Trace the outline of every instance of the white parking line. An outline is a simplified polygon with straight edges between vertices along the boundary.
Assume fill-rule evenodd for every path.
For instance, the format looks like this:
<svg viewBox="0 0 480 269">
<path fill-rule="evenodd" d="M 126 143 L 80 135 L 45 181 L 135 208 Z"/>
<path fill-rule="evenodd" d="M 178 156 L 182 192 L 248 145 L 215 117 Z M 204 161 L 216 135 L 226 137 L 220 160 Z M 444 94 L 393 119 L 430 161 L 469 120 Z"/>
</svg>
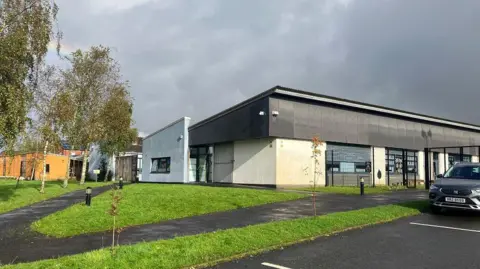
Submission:
<svg viewBox="0 0 480 269">
<path fill-rule="evenodd" d="M 419 223 L 411 222 L 409 223 L 413 225 L 424 226 L 438 228 L 448 229 L 453 230 L 464 231 L 471 232 L 480 233 L 480 230 L 465 229 L 461 228 L 452 227 L 446 226 L 435 225 Z"/>
<path fill-rule="evenodd" d="M 263 262 L 262 265 L 269 267 L 280 269 L 292 269 L 290 268 L 278 265 L 265 262 Z"/>
</svg>

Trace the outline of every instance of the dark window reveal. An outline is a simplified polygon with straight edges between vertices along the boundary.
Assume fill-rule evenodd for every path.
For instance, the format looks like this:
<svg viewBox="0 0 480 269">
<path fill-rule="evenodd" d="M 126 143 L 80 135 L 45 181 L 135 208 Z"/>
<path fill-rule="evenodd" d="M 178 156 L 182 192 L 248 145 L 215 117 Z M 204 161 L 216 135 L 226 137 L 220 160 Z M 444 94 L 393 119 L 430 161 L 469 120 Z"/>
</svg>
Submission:
<svg viewBox="0 0 480 269">
<path fill-rule="evenodd" d="M 170 157 L 164 157 L 160 158 L 152 158 L 151 174 L 152 173 L 170 173 Z"/>
<path fill-rule="evenodd" d="M 48 164 L 46 164 L 46 173 L 49 173 L 50 171 L 50 165 Z"/>
</svg>

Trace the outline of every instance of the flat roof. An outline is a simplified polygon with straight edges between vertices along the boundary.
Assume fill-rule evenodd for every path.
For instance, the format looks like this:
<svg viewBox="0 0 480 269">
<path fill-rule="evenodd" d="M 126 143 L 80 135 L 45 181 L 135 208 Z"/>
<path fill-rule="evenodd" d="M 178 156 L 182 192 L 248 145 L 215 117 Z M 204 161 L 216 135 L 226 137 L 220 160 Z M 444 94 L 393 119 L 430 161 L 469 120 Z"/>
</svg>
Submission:
<svg viewBox="0 0 480 269">
<path fill-rule="evenodd" d="M 387 107 L 377 105 L 369 104 L 351 100 L 335 97 L 309 92 L 277 85 L 274 87 L 255 96 L 240 103 L 203 120 L 191 126 L 188 130 L 192 130 L 250 104 L 260 99 L 270 96 L 274 94 L 293 97 L 308 100 L 316 101 L 347 107 L 355 108 L 367 111 L 379 113 L 392 116 L 408 118 L 414 120 L 418 120 L 445 125 L 456 128 L 464 128 L 476 131 L 480 131 L 480 125 L 473 124 L 436 117 Z"/>
</svg>

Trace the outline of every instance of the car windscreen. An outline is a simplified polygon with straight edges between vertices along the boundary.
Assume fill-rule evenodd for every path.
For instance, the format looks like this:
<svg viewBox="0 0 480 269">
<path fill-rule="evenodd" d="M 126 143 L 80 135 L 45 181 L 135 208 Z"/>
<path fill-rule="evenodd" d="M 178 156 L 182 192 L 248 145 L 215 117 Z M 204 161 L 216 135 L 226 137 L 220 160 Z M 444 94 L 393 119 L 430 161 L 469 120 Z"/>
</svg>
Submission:
<svg viewBox="0 0 480 269">
<path fill-rule="evenodd" d="M 480 164 L 478 165 L 468 165 L 454 166 L 449 169 L 443 176 L 445 178 L 454 178 L 465 179 L 480 180 Z"/>
</svg>

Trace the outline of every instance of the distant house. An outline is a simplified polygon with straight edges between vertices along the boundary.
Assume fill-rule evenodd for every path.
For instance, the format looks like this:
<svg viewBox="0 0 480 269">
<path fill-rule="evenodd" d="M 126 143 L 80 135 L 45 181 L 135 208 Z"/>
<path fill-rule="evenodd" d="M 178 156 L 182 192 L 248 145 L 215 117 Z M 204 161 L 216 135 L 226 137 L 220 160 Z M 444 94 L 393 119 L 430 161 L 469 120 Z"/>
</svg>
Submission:
<svg viewBox="0 0 480 269">
<path fill-rule="evenodd" d="M 112 180 L 117 180 L 121 177 L 126 181 L 137 181 L 139 176 L 141 176 L 142 162 L 142 143 L 143 139 L 141 137 L 137 137 L 137 139 L 122 153 L 112 156 L 108 156 L 102 153 L 98 145 L 94 145 L 90 148 L 88 160 L 89 165 L 88 174 L 91 179 L 97 179 L 97 175 L 93 172 L 97 169 L 107 173 L 111 173 L 112 177 Z"/>
<path fill-rule="evenodd" d="M 22 177 L 31 180 L 40 180 L 43 174 L 43 153 L 16 153 L 12 156 L 8 156 L 3 153 L 0 156 L 0 177 L 11 177 L 18 178 Z M 67 167 L 68 157 L 64 155 L 60 154 L 48 153 L 46 156 L 46 180 L 56 180 L 65 178 L 67 171 Z"/>
<path fill-rule="evenodd" d="M 78 149 L 72 148 L 70 144 L 65 140 L 62 140 L 61 143 L 62 148 L 61 151 L 62 155 L 66 156 L 70 156 L 70 166 L 69 177 L 71 178 L 75 178 L 80 181 L 81 175 L 81 170 L 83 162 L 83 156 L 85 153 L 88 154 L 88 150 L 87 152 L 84 147 L 79 147 Z"/>
<path fill-rule="evenodd" d="M 126 151 L 114 157 L 114 164 L 115 176 L 118 180 L 121 176 L 125 181 L 137 181 L 141 180 L 142 172 L 142 152 L 143 138 L 138 136 L 136 140 L 130 147 L 126 149 Z"/>
</svg>

